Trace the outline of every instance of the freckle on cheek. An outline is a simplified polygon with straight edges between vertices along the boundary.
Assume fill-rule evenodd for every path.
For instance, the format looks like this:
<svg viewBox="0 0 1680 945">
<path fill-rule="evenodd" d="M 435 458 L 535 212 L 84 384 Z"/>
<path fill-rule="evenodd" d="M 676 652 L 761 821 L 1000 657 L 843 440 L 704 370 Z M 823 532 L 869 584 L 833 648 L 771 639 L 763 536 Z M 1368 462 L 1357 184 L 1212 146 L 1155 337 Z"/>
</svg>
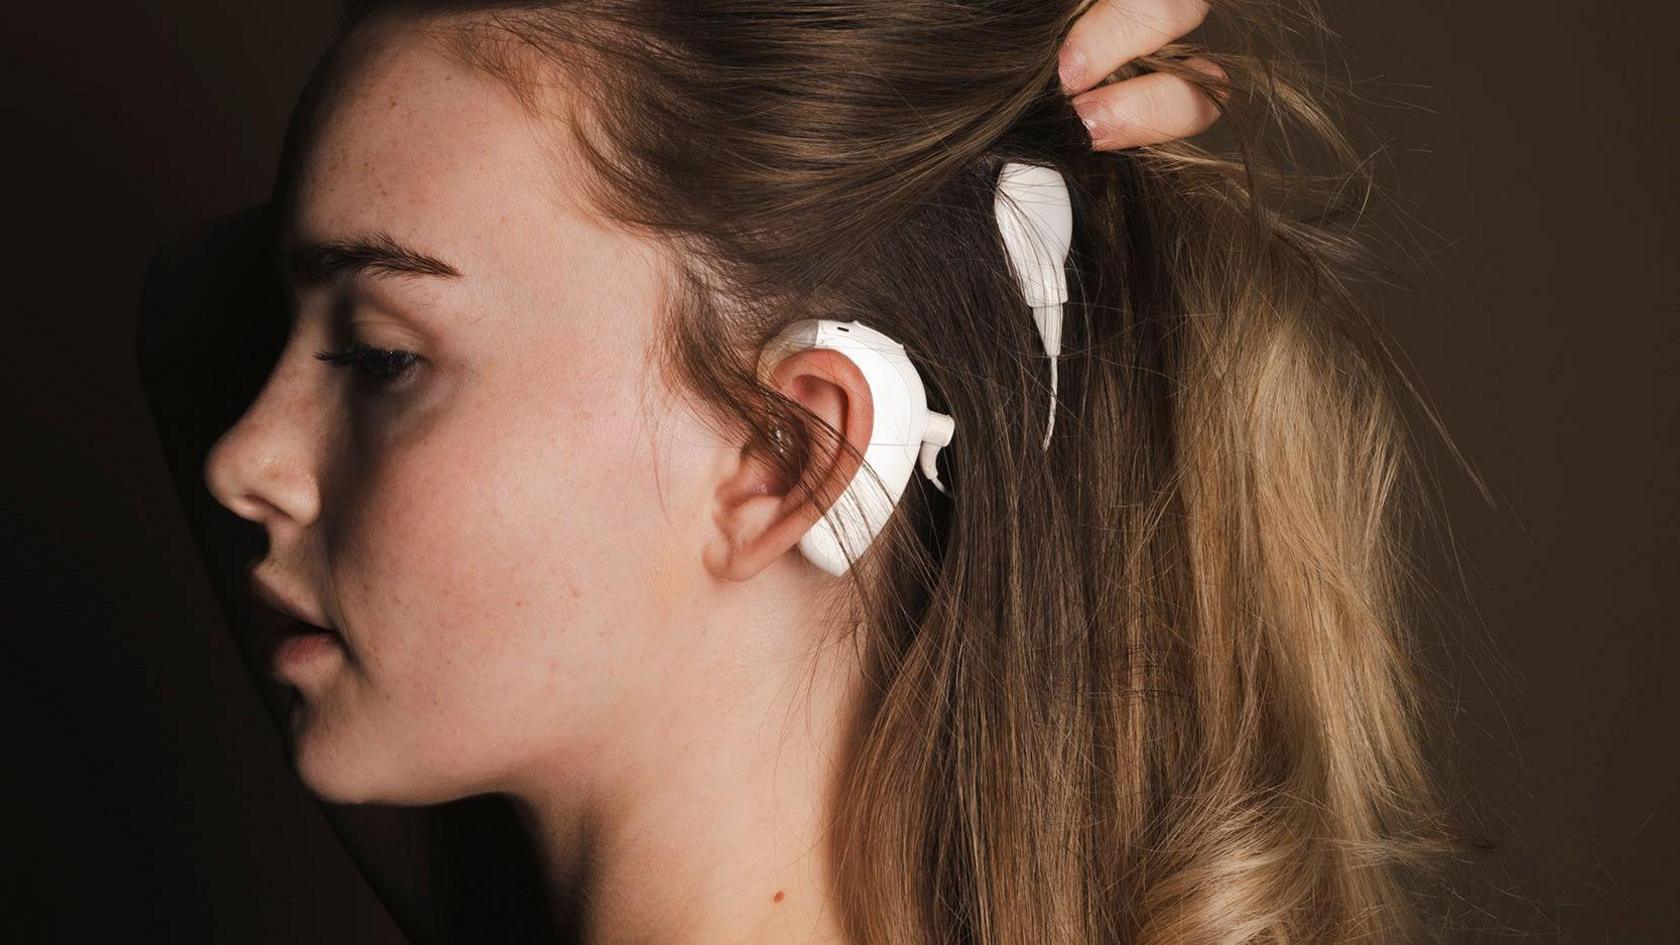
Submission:
<svg viewBox="0 0 1680 945">
<path fill-rule="evenodd" d="M 774 894 L 773 901 L 778 903 L 782 901 L 784 897 L 785 893 L 779 890 Z"/>
</svg>

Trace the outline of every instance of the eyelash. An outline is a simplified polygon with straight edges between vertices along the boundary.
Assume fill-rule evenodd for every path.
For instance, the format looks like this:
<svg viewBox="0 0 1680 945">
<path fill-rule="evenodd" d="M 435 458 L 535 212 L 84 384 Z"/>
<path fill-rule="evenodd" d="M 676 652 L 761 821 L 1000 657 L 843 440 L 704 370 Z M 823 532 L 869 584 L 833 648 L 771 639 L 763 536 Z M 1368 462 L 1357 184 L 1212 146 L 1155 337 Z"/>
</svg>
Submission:
<svg viewBox="0 0 1680 945">
<path fill-rule="evenodd" d="M 315 357 L 336 366 L 350 366 L 360 374 L 382 385 L 394 384 L 408 376 L 421 360 L 419 356 L 405 350 L 376 347 L 359 342 L 352 342 L 340 351 L 321 351 L 316 353 Z"/>
</svg>

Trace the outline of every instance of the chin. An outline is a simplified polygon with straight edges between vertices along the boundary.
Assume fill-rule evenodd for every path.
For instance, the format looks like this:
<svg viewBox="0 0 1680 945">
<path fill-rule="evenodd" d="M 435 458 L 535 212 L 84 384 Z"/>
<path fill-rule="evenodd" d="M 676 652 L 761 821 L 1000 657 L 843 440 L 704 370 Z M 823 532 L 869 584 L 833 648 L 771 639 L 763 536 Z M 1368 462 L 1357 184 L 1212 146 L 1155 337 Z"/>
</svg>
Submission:
<svg viewBox="0 0 1680 945">
<path fill-rule="evenodd" d="M 338 804 L 356 804 L 376 802 L 381 791 L 380 781 L 365 760 L 357 761 L 355 753 L 339 750 L 323 732 L 318 720 L 310 719 L 310 709 L 300 705 L 294 708 L 290 722 L 289 759 L 294 773 L 307 789 L 321 801 Z"/>
<path fill-rule="evenodd" d="M 383 772 L 372 753 L 359 750 L 348 744 L 348 733 L 338 720 L 307 701 L 300 700 L 294 703 L 289 722 L 288 755 L 293 771 L 306 788 L 321 801 L 335 804 L 402 803 L 388 798 L 394 785 L 390 772 Z"/>
<path fill-rule="evenodd" d="M 400 762 L 348 744 L 333 735 L 343 733 L 321 719 L 308 717 L 308 709 L 295 709 L 291 724 L 290 762 L 295 775 L 318 800 L 334 804 L 384 804 L 402 806 L 424 806 L 444 803 L 479 793 L 454 779 L 418 766 L 412 758 Z"/>
</svg>

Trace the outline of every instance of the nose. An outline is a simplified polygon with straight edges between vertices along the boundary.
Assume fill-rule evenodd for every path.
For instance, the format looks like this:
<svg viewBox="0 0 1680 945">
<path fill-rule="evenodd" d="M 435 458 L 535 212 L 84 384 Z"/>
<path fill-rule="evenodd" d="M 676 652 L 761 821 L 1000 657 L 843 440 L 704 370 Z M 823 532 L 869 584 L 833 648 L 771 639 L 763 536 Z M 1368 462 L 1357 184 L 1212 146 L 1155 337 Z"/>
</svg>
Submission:
<svg viewBox="0 0 1680 945">
<path fill-rule="evenodd" d="M 207 487 L 218 502 L 236 514 L 273 530 L 277 527 L 307 525 L 317 517 L 321 505 L 317 472 L 319 416 L 315 414 L 306 373 L 309 367 L 293 356 L 296 345 L 289 345 L 254 402 L 234 425 L 222 434 L 206 456 L 203 473 Z"/>
</svg>

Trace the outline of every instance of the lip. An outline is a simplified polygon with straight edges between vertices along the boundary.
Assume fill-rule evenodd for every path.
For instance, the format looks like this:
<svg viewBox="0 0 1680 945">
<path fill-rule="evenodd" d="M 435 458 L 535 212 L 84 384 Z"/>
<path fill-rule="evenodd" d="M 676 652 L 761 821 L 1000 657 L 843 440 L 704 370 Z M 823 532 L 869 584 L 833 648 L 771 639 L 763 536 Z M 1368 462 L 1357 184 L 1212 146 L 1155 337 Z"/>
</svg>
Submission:
<svg viewBox="0 0 1680 945">
<path fill-rule="evenodd" d="M 267 581 L 253 568 L 248 574 L 249 584 L 256 599 L 286 619 L 278 629 L 287 633 L 312 630 L 336 633 L 336 629 L 330 626 L 324 617 L 301 605 L 294 598 Z"/>
<path fill-rule="evenodd" d="M 323 665 L 329 665 L 333 658 L 343 659 L 346 655 L 343 639 L 338 634 L 301 621 L 294 621 L 276 632 L 269 655 L 270 678 L 282 684 L 299 687 L 307 686 L 310 680 L 320 678 Z"/>
</svg>

